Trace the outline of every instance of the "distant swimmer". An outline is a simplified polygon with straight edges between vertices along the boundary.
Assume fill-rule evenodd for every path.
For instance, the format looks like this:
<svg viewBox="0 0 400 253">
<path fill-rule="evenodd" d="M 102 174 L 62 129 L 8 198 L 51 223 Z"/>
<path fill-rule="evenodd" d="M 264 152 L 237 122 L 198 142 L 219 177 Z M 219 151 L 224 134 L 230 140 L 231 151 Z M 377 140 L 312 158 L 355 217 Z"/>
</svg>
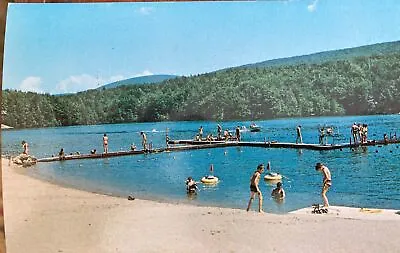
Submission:
<svg viewBox="0 0 400 253">
<path fill-rule="evenodd" d="M 330 170 L 324 165 L 321 163 L 317 163 L 315 167 L 316 170 L 321 172 L 323 175 L 323 184 L 321 194 L 322 198 L 324 202 L 324 206 L 325 208 L 329 207 L 329 202 L 327 197 L 326 194 L 330 187 L 331 187 L 332 183 Z"/>
<path fill-rule="evenodd" d="M 104 153 L 108 153 L 108 136 L 105 134 L 104 133 L 103 140 L 103 145 Z"/>
<path fill-rule="evenodd" d="M 145 150 L 146 152 L 147 148 L 147 138 L 146 134 L 142 131 L 140 133 L 142 137 L 142 142 L 143 150 Z"/>
<path fill-rule="evenodd" d="M 23 154 L 24 154 L 28 155 L 29 151 L 29 145 L 28 144 L 24 139 L 21 144 L 22 144 L 23 150 Z"/>
<path fill-rule="evenodd" d="M 262 199 L 262 194 L 259 188 L 259 183 L 260 177 L 264 170 L 264 166 L 263 164 L 259 164 L 257 167 L 257 169 L 253 174 L 250 181 L 250 197 L 247 209 L 247 211 L 249 211 L 253 200 L 256 194 L 258 195 L 259 201 L 258 209 L 260 213 L 263 213 L 262 207 L 263 197 Z"/>
<path fill-rule="evenodd" d="M 276 199 L 284 199 L 285 197 L 285 192 L 282 186 L 282 184 L 283 183 L 279 182 L 277 183 L 277 187 L 272 191 L 271 196 L 275 198 Z"/>
</svg>

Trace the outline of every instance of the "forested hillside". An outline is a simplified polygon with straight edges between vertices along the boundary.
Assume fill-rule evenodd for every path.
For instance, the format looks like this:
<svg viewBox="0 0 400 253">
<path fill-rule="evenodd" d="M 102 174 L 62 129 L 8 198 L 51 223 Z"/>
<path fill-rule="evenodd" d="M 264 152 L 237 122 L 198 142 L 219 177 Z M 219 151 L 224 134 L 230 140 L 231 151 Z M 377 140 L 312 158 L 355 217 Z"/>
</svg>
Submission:
<svg viewBox="0 0 400 253">
<path fill-rule="evenodd" d="M 400 113 L 400 53 L 366 57 L 358 57 L 346 60 L 327 62 L 320 64 L 306 64 L 276 67 L 252 68 L 235 68 L 196 76 L 175 78 L 155 85 L 135 85 L 103 90 L 92 90 L 72 95 L 55 96 L 7 90 L 2 92 L 3 123 L 18 128 L 130 122 L 177 120 L 228 120 L 239 119 L 248 120 L 317 115 L 331 115 L 393 113 Z"/>
</svg>

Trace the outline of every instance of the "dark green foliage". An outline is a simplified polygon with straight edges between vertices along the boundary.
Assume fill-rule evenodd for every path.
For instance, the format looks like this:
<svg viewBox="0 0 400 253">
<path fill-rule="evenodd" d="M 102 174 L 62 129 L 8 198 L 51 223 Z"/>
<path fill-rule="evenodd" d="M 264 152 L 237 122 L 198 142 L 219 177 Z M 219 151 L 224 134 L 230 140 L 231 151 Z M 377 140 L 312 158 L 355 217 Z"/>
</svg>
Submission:
<svg viewBox="0 0 400 253">
<path fill-rule="evenodd" d="M 7 90 L 3 91 L 2 97 L 3 123 L 18 128 L 114 123 L 177 120 L 244 120 L 267 119 L 278 117 L 293 117 L 329 115 L 395 113 L 400 112 L 400 53 L 396 52 L 391 54 L 359 57 L 338 61 L 325 62 L 320 64 L 302 64 L 276 67 L 254 68 L 241 67 L 200 75 L 170 79 L 159 84 L 145 85 L 123 86 L 112 89 L 91 90 L 71 95 L 55 96 Z"/>
</svg>

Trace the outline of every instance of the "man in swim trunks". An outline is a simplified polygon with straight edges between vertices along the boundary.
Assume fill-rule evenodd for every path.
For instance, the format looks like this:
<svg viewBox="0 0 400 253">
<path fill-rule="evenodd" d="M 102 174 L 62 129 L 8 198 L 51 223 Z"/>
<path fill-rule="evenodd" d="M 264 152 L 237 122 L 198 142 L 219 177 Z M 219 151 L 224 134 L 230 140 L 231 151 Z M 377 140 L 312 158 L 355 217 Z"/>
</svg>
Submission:
<svg viewBox="0 0 400 253">
<path fill-rule="evenodd" d="M 321 163 L 317 163 L 315 167 L 316 170 L 321 172 L 323 175 L 323 184 L 321 194 L 322 198 L 324 202 L 324 208 L 330 207 L 329 206 L 329 202 L 327 197 L 326 194 L 330 187 L 331 187 L 332 183 L 330 170 L 324 165 Z"/>
<path fill-rule="evenodd" d="M 262 206 L 262 200 L 263 202 L 262 194 L 259 188 L 259 182 L 261 174 L 264 170 L 264 166 L 263 164 L 259 164 L 256 171 L 254 173 L 251 178 L 250 183 L 250 199 L 248 204 L 247 211 L 249 211 L 253 200 L 255 195 L 257 194 L 259 199 L 259 207 L 258 209 L 260 213 L 263 213 Z"/>
<path fill-rule="evenodd" d="M 297 136 L 296 140 L 296 144 L 301 143 L 303 143 L 302 139 L 301 126 L 302 125 L 298 125 L 296 129 Z"/>
<path fill-rule="evenodd" d="M 108 138 L 106 134 L 104 134 L 103 139 L 103 145 L 104 153 L 108 153 Z"/>
</svg>

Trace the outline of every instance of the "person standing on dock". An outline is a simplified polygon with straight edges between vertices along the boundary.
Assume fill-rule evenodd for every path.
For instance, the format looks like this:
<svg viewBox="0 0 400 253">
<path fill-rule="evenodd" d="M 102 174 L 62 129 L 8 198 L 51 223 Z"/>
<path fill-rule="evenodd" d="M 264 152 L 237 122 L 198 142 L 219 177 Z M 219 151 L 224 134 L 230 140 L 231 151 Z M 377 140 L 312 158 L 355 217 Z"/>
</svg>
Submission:
<svg viewBox="0 0 400 253">
<path fill-rule="evenodd" d="M 146 151 L 147 151 L 147 138 L 146 134 L 142 131 L 140 133 L 142 137 L 142 142 L 143 150 Z"/>
<path fill-rule="evenodd" d="M 357 126 L 356 122 L 352 125 L 351 129 L 351 133 L 353 137 L 354 142 L 355 144 L 357 143 L 358 135 L 358 124 Z"/>
<path fill-rule="evenodd" d="M 237 126 L 235 131 L 236 135 L 236 137 L 237 141 L 241 141 L 240 128 L 240 126 Z"/>
<path fill-rule="evenodd" d="M 257 167 L 257 169 L 252 176 L 250 182 L 250 198 L 247 209 L 245 210 L 249 211 L 253 200 L 256 194 L 258 195 L 259 201 L 258 209 L 260 213 L 263 213 L 262 207 L 263 199 L 262 194 L 259 188 L 259 182 L 261 175 L 262 174 L 264 170 L 264 166 L 263 164 L 259 164 Z"/>
<path fill-rule="evenodd" d="M 107 155 L 108 151 L 108 136 L 105 134 L 104 133 L 103 140 L 103 145 L 104 153 L 106 153 Z"/>
<path fill-rule="evenodd" d="M 302 125 L 298 125 L 296 129 L 297 134 L 296 143 L 296 144 L 301 143 L 303 143 L 302 139 L 301 126 Z"/>
<path fill-rule="evenodd" d="M 23 140 L 21 144 L 22 144 L 23 150 L 23 154 L 24 154 L 28 155 L 29 149 L 28 143 L 24 140 Z"/>
<path fill-rule="evenodd" d="M 220 140 L 221 140 L 222 128 L 222 127 L 219 123 L 217 126 L 217 139 Z"/>
<path fill-rule="evenodd" d="M 199 140 L 202 141 L 203 132 L 203 128 L 204 127 L 200 126 L 199 131 Z"/>
<path fill-rule="evenodd" d="M 321 172 L 323 175 L 323 184 L 321 194 L 322 198 L 324 202 L 324 208 L 330 207 L 329 206 L 329 202 L 327 197 L 326 194 L 330 187 L 331 187 L 332 183 L 330 170 L 323 164 L 321 163 L 317 163 L 315 167 L 316 170 Z"/>
</svg>

